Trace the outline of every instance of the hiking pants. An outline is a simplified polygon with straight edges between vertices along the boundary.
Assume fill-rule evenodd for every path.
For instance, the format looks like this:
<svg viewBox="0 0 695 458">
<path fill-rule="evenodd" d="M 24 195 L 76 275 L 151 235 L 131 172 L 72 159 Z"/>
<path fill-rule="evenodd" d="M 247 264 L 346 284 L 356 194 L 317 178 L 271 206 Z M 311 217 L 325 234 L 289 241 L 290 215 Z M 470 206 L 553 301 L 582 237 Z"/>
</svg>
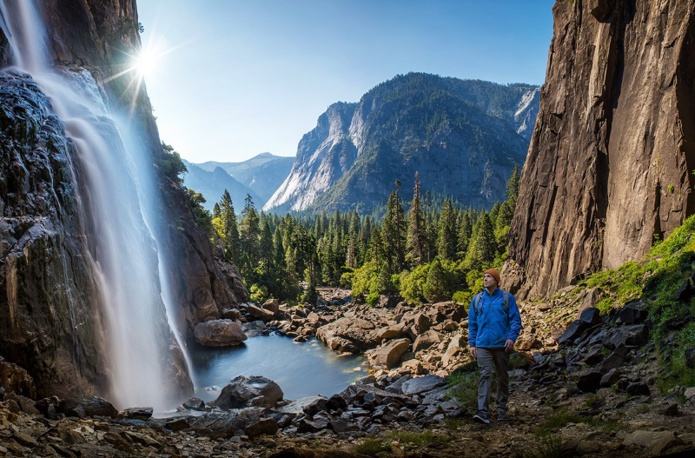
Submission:
<svg viewBox="0 0 695 458">
<path fill-rule="evenodd" d="M 503 348 L 477 348 L 477 362 L 480 370 L 480 374 L 478 386 L 478 413 L 489 419 L 489 403 L 492 386 L 492 376 L 493 368 L 496 374 L 497 390 L 496 400 L 498 413 L 507 413 L 507 402 L 509 394 L 508 375 L 508 371 L 509 353 Z"/>
</svg>

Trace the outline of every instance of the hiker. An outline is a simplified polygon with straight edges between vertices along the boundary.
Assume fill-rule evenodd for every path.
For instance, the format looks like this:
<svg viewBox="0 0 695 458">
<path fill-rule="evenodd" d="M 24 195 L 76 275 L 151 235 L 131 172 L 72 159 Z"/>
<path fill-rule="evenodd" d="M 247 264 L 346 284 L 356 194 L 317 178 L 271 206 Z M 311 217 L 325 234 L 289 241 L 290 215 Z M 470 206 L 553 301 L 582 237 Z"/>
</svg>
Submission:
<svg viewBox="0 0 695 458">
<path fill-rule="evenodd" d="M 472 299 L 469 311 L 469 352 L 478 364 L 480 373 L 478 387 L 478 412 L 473 419 L 484 424 L 490 424 L 489 403 L 492 384 L 492 373 L 494 368 L 497 384 L 497 421 L 508 421 L 507 402 L 509 394 L 508 375 L 508 366 L 509 358 L 522 327 L 519 310 L 513 295 L 498 288 L 500 281 L 500 273 L 495 269 L 487 269 L 484 274 L 483 280 L 484 290 Z"/>
</svg>

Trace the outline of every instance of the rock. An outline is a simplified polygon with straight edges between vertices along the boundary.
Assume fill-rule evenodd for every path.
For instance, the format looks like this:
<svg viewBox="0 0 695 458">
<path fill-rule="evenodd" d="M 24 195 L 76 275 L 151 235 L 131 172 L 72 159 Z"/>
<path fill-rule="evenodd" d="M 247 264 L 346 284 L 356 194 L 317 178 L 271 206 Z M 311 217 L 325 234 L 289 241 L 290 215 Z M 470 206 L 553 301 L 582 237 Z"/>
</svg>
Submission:
<svg viewBox="0 0 695 458">
<path fill-rule="evenodd" d="M 221 318 L 224 319 L 228 319 L 234 321 L 239 320 L 241 317 L 241 312 L 236 308 L 227 308 L 221 311 Z"/>
<path fill-rule="evenodd" d="M 161 448 L 162 444 L 158 441 L 154 439 L 150 436 L 139 432 L 129 431 L 125 431 L 124 434 L 127 439 L 132 443 L 136 443 L 148 447 Z"/>
<path fill-rule="evenodd" d="M 346 400 L 341 396 L 337 394 L 333 394 L 328 400 L 326 404 L 326 408 L 330 411 L 334 411 L 343 410 L 347 409 L 348 406 Z"/>
<path fill-rule="evenodd" d="M 577 387 L 580 391 L 584 392 L 588 392 L 595 393 L 600 387 L 603 376 L 600 372 L 596 371 L 588 371 L 581 375 L 577 383 Z"/>
<path fill-rule="evenodd" d="M 242 376 L 238 376 L 229 383 L 222 391 L 216 400 L 211 402 L 211 405 L 219 407 L 224 410 L 234 409 L 251 406 L 261 406 L 272 407 L 283 398 L 283 393 L 280 387 L 273 381 L 261 376 L 252 376 L 248 378 Z"/>
<path fill-rule="evenodd" d="M 187 400 L 182 404 L 184 408 L 192 410 L 200 411 L 204 411 L 205 409 L 205 403 L 203 400 L 194 397 Z"/>
<path fill-rule="evenodd" d="M 627 386 L 626 391 L 629 394 L 635 396 L 649 396 L 651 393 L 649 388 L 647 384 L 643 382 L 632 382 Z"/>
<path fill-rule="evenodd" d="M 27 371 L 18 365 L 7 361 L 0 357 L 0 389 L 2 389 L 4 394 L 5 391 L 11 392 L 31 398 L 36 398 L 36 389 L 33 378 L 31 376 Z"/>
<path fill-rule="evenodd" d="M 194 417 L 190 419 L 190 430 L 195 432 L 201 435 L 213 438 L 229 438 L 243 434 L 246 428 L 261 421 L 263 409 L 253 408 L 246 408 L 239 410 L 235 410 L 222 413 L 216 412 L 205 413 L 198 417 Z"/>
<path fill-rule="evenodd" d="M 616 348 L 621 345 L 634 346 L 641 346 L 647 343 L 649 338 L 649 331 L 645 324 L 637 324 L 633 325 L 623 326 L 615 329 L 607 334 L 603 339 L 603 344 L 610 348 Z"/>
<path fill-rule="evenodd" d="M 273 315 L 277 314 L 279 311 L 280 307 L 280 303 L 278 299 L 271 299 L 273 298 L 266 300 L 262 306 L 262 308 L 269 311 L 273 313 Z"/>
<path fill-rule="evenodd" d="M 194 335 L 196 342 L 202 345 L 215 347 L 226 346 L 235 346 L 240 344 L 248 338 L 242 330 L 241 326 L 238 322 L 226 319 L 208 321 L 196 324 L 194 328 Z"/>
<path fill-rule="evenodd" d="M 671 431 L 652 431 L 638 430 L 629 434 L 623 441 L 623 445 L 629 446 L 631 445 L 635 445 L 649 449 L 649 456 L 653 456 L 660 455 L 669 448 L 684 443 Z"/>
<path fill-rule="evenodd" d="M 383 367 L 390 368 L 395 366 L 403 355 L 411 345 L 411 341 L 405 338 L 388 341 L 376 349 L 369 352 L 368 355 L 370 365 L 374 367 Z"/>
<path fill-rule="evenodd" d="M 580 315 L 579 320 L 585 323 L 589 326 L 594 326 L 600 322 L 600 311 L 594 307 L 590 307 L 583 310 Z"/>
<path fill-rule="evenodd" d="M 684 353 L 686 366 L 689 368 L 695 368 L 695 347 L 690 347 L 685 350 Z"/>
<path fill-rule="evenodd" d="M 402 389 L 403 394 L 410 395 L 420 394 L 429 391 L 433 390 L 436 388 L 446 385 L 446 379 L 435 375 L 427 375 L 429 376 L 412 378 L 404 383 Z"/>
<path fill-rule="evenodd" d="M 250 304 L 246 309 L 247 313 L 248 313 L 254 318 L 259 319 L 265 322 L 270 321 L 274 318 L 275 314 L 274 312 L 265 309 L 252 304 Z"/>
<path fill-rule="evenodd" d="M 607 372 L 601 379 L 599 385 L 601 387 L 610 387 L 618 382 L 620 378 L 620 372 L 614 368 Z"/>
<path fill-rule="evenodd" d="M 402 337 L 406 332 L 406 326 L 401 323 L 385 327 L 378 330 L 375 333 L 376 338 L 381 342 L 391 339 Z"/>
<path fill-rule="evenodd" d="M 641 300 L 630 302 L 616 312 L 616 324 L 625 324 L 629 325 L 642 323 L 646 320 L 648 313 L 644 304 Z"/>
<path fill-rule="evenodd" d="M 244 429 L 244 433 L 248 436 L 252 438 L 257 437 L 263 435 L 273 435 L 277 433 L 279 429 L 278 423 L 275 419 L 271 418 L 263 418 L 258 421 L 249 425 Z"/>
<path fill-rule="evenodd" d="M 558 340 L 558 344 L 570 343 L 581 336 L 585 330 L 589 328 L 589 325 L 585 322 L 580 320 L 576 320 L 570 324 Z"/>
<path fill-rule="evenodd" d="M 151 418 L 153 414 L 153 408 L 149 407 L 136 407 L 134 408 L 130 408 L 126 409 L 119 414 L 119 416 L 124 418 L 131 419 L 136 419 L 145 421 Z"/>
<path fill-rule="evenodd" d="M 440 333 L 430 329 L 424 333 L 418 336 L 413 343 L 413 352 L 417 352 L 428 348 L 441 342 L 442 337 Z"/>
<path fill-rule="evenodd" d="M 602 373 L 606 373 L 614 369 L 621 367 L 625 364 L 629 350 L 625 345 L 620 344 L 607 358 L 603 360 L 598 369 Z"/>
<path fill-rule="evenodd" d="M 459 362 L 461 356 L 464 352 L 467 346 L 467 342 L 461 334 L 456 334 L 451 340 L 441 360 L 443 368 L 452 369 L 454 365 Z"/>
<path fill-rule="evenodd" d="M 58 413 L 63 413 L 67 416 L 74 416 L 80 418 L 98 416 L 114 418 L 118 418 L 118 412 L 112 404 L 104 399 L 97 396 L 86 396 L 76 399 L 69 399 L 61 400 L 58 409 Z"/>
</svg>

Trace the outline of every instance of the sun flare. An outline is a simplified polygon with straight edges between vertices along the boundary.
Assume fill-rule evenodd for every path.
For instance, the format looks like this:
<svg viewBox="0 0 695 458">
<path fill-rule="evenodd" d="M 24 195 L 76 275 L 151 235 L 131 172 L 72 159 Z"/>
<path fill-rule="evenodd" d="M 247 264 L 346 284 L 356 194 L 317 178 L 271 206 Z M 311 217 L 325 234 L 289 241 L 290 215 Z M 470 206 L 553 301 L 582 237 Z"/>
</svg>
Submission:
<svg viewBox="0 0 695 458">
<path fill-rule="evenodd" d="M 134 71 L 138 74 L 138 76 L 146 78 L 153 75 L 157 68 L 160 56 L 150 47 L 143 47 L 138 55 L 134 57 L 133 66 Z"/>
</svg>

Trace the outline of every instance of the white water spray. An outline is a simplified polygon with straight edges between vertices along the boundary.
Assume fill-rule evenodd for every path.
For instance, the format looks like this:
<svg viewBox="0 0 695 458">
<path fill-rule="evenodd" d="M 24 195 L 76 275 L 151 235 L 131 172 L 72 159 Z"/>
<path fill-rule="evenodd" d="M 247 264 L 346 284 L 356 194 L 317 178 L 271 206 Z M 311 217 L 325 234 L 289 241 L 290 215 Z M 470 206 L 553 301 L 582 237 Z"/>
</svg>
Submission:
<svg viewBox="0 0 695 458">
<path fill-rule="evenodd" d="M 166 260 L 159 247 L 158 233 L 162 228 L 156 216 L 160 203 L 152 174 L 151 159 L 144 142 L 129 118 L 108 112 L 106 98 L 90 73 L 85 70 L 57 70 L 52 68 L 46 44 L 46 32 L 33 0 L 0 0 L 0 23 L 11 44 L 15 64 L 33 77 L 52 102 L 54 111 L 64 123 L 67 133 L 77 147 L 79 168 L 84 175 L 86 184 L 81 201 L 82 213 L 94 229 L 96 239 L 93 243 L 94 276 L 100 288 L 101 302 L 107 317 L 111 368 L 112 401 L 119 407 L 152 406 L 159 412 L 175 405 L 166 396 L 166 365 L 172 361 L 169 348 L 171 333 L 166 317 L 173 312 L 165 310 L 163 302 L 170 306 L 171 293 L 162 290 Z"/>
</svg>

